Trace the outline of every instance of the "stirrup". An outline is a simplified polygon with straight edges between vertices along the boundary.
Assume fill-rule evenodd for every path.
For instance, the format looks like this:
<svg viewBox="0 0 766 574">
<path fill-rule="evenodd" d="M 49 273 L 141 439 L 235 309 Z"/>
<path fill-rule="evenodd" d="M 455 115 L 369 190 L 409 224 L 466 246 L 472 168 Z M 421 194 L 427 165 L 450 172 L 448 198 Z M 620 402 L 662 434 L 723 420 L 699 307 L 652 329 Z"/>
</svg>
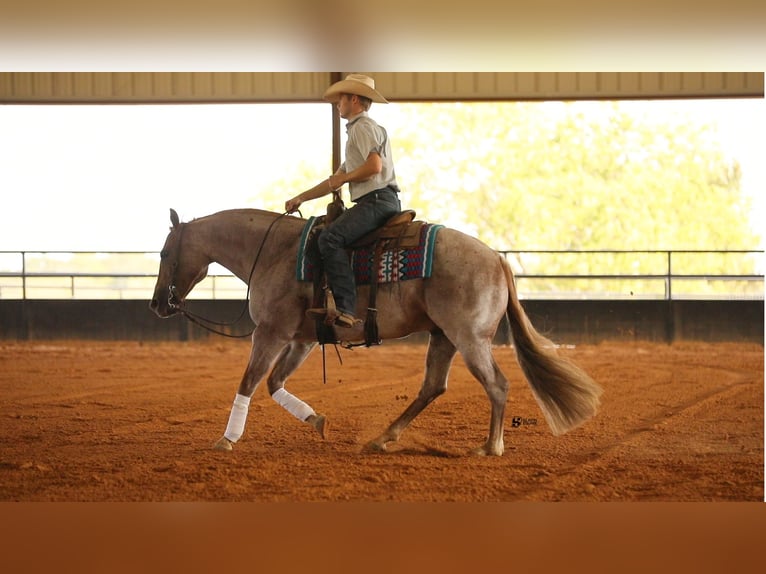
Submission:
<svg viewBox="0 0 766 574">
<path fill-rule="evenodd" d="M 363 323 L 362 321 L 356 318 L 352 315 L 344 312 L 341 312 L 335 319 L 334 324 L 341 327 L 352 328 Z"/>
<path fill-rule="evenodd" d="M 335 322 L 339 315 L 337 311 L 335 310 L 324 308 L 311 308 L 306 311 L 306 316 L 312 319 L 321 321 L 327 325 L 331 325 L 335 324 Z"/>
<path fill-rule="evenodd" d="M 335 325 L 350 328 L 362 324 L 362 321 L 356 318 L 352 314 L 324 308 L 311 308 L 306 311 L 306 316 L 312 319 L 321 321 L 327 325 Z"/>
</svg>

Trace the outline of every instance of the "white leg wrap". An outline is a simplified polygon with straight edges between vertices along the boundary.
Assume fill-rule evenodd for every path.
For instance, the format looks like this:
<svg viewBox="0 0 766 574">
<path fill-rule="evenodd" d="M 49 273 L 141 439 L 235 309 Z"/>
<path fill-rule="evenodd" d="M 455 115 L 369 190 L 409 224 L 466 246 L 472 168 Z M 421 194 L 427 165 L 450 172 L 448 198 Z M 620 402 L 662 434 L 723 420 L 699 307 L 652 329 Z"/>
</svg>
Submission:
<svg viewBox="0 0 766 574">
<path fill-rule="evenodd" d="M 291 394 L 283 388 L 281 388 L 274 392 L 272 397 L 276 402 L 299 420 L 304 421 L 315 412 L 310 406 Z"/>
<path fill-rule="evenodd" d="M 249 408 L 250 398 L 237 393 L 232 407 L 228 423 L 224 436 L 226 438 L 232 442 L 237 442 L 242 436 Z"/>
</svg>

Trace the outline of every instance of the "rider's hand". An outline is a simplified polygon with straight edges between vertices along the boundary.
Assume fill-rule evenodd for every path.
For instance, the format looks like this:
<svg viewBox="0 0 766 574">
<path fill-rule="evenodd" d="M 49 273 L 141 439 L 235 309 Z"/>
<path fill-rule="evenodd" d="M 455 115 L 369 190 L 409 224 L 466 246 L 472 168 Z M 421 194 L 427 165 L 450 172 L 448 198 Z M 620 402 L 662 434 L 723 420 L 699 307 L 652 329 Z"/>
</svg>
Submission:
<svg viewBox="0 0 766 574">
<path fill-rule="evenodd" d="M 290 199 L 285 202 L 285 209 L 286 213 L 291 213 L 295 212 L 299 208 L 302 203 L 298 196 Z"/>
<path fill-rule="evenodd" d="M 328 177 L 328 185 L 331 191 L 336 191 L 345 184 L 344 173 L 337 173 Z"/>
</svg>

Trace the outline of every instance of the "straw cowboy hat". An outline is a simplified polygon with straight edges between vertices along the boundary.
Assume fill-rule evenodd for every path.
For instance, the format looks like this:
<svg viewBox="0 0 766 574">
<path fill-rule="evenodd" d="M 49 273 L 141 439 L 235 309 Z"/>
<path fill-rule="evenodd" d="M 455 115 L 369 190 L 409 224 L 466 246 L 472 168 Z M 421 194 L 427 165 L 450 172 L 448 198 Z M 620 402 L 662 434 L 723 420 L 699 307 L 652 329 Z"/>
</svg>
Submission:
<svg viewBox="0 0 766 574">
<path fill-rule="evenodd" d="M 342 93 L 353 94 L 369 98 L 372 102 L 385 103 L 389 103 L 375 88 L 375 83 L 372 78 L 361 74 L 348 74 L 345 79 L 337 82 L 330 86 L 324 94 L 323 98 L 332 103 L 336 103 L 340 98 Z"/>
</svg>

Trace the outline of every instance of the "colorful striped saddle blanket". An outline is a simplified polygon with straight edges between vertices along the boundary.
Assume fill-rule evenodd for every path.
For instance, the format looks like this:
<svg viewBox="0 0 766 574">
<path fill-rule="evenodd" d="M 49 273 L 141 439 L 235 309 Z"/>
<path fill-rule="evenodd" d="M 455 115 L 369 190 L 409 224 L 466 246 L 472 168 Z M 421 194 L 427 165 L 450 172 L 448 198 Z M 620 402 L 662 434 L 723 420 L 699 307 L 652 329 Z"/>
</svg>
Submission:
<svg viewBox="0 0 766 574">
<path fill-rule="evenodd" d="M 434 246 L 437 234 L 442 225 L 419 222 L 413 222 L 420 225 L 418 246 L 411 248 L 399 248 L 383 250 L 377 269 L 373 269 L 375 244 L 373 244 L 350 251 L 351 263 L 357 285 L 369 285 L 376 273 L 378 283 L 384 283 L 431 277 Z M 300 241 L 297 261 L 296 276 L 299 281 L 314 281 L 315 270 L 316 266 L 309 254 L 311 242 L 316 240 L 316 227 L 320 218 L 310 217 L 303 230 Z M 394 246 L 396 240 L 391 240 Z"/>
</svg>

